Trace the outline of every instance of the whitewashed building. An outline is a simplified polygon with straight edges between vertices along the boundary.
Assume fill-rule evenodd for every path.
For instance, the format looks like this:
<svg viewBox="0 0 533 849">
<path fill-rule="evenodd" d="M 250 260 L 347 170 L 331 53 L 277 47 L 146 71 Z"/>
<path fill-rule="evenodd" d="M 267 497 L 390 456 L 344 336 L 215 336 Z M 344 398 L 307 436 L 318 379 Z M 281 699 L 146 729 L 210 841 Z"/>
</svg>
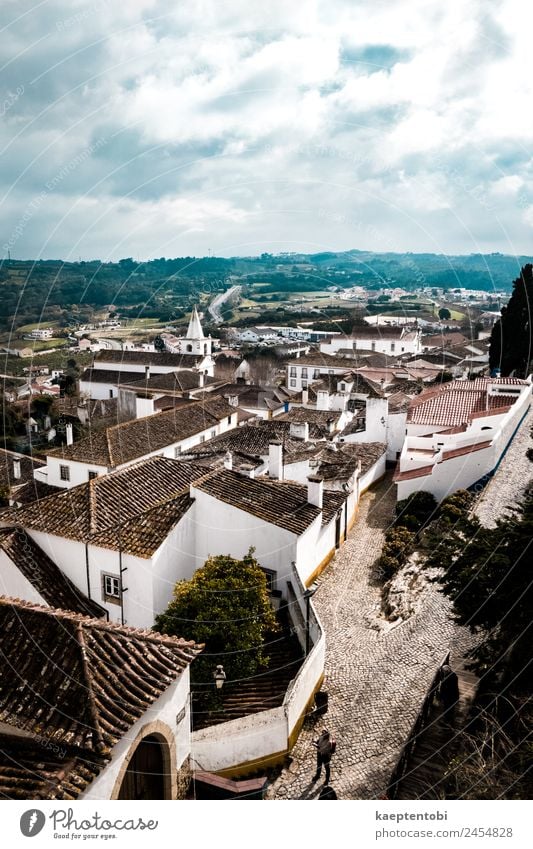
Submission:
<svg viewBox="0 0 533 849">
<path fill-rule="evenodd" d="M 529 408 L 531 400 L 531 378 L 524 380 L 513 378 L 477 378 L 473 380 L 452 381 L 432 390 L 424 391 L 410 403 L 407 416 L 407 432 L 395 477 L 399 501 L 420 490 L 431 492 L 439 501 L 456 490 L 481 485 L 497 468 L 508 446 Z"/>
<path fill-rule="evenodd" d="M 355 327 L 350 335 L 335 335 L 329 341 L 320 343 L 320 349 L 322 353 L 334 355 L 340 351 L 347 351 L 368 350 L 384 354 L 393 357 L 397 357 L 403 354 L 418 354 L 422 350 L 421 343 L 421 330 L 402 327 Z"/>
<path fill-rule="evenodd" d="M 2 722 L 0 730 L 0 793 L 3 799 L 49 800 L 170 799 L 184 798 L 189 783 L 191 742 L 189 700 L 189 667 L 201 648 L 180 638 L 137 630 L 65 610 L 55 610 L 4 596 L 0 598 L 0 649 L 3 659 L 0 693 L 2 704 Z"/>
<path fill-rule="evenodd" d="M 304 485 L 287 481 L 254 477 L 224 468 L 212 471 L 204 466 L 156 457 L 22 507 L 3 516 L 4 526 L 21 528 L 72 584 L 89 599 L 104 607 L 110 619 L 139 627 L 151 627 L 155 616 L 167 607 L 176 580 L 190 578 L 209 556 L 223 552 L 242 558 L 252 545 L 259 563 L 270 573 L 272 588 L 285 591 L 288 569 L 293 562 L 303 584 L 309 584 L 334 555 L 346 533 L 348 518 L 345 506 L 347 492 L 325 490 L 323 480 L 312 474 Z M 3 590 L 11 595 L 15 591 L 10 570 Z"/>
<path fill-rule="evenodd" d="M 214 361 L 210 354 L 196 353 L 175 353 L 121 350 L 101 350 L 96 355 L 92 367 L 86 369 L 80 377 L 79 386 L 80 395 L 101 400 L 118 397 L 118 388 L 121 383 L 127 383 L 144 378 L 149 379 L 153 376 L 182 371 L 190 371 L 212 377 L 214 372 Z"/>
<path fill-rule="evenodd" d="M 46 465 L 35 469 L 34 479 L 49 485 L 69 489 L 92 479 L 126 467 L 152 456 L 178 457 L 194 446 L 237 426 L 238 411 L 222 398 L 214 395 L 200 401 L 191 400 L 183 406 L 121 423 L 97 431 L 77 442 L 71 442 L 71 428 L 67 424 L 67 444 L 46 453 Z"/>
</svg>

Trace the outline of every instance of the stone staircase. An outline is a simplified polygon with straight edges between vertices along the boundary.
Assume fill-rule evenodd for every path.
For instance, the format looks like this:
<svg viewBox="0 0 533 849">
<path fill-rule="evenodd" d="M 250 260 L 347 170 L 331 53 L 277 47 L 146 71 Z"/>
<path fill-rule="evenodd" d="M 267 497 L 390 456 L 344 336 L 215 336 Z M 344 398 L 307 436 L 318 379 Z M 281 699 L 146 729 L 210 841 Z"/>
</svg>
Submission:
<svg viewBox="0 0 533 849">
<path fill-rule="evenodd" d="M 193 683 L 193 729 L 196 730 L 280 706 L 283 702 L 289 683 L 296 675 L 304 660 L 303 653 L 298 640 L 286 624 L 282 631 L 267 637 L 265 651 L 269 658 L 268 667 L 257 672 L 251 678 L 225 683 L 223 689 L 214 693 L 211 685 L 208 698 Z"/>
</svg>

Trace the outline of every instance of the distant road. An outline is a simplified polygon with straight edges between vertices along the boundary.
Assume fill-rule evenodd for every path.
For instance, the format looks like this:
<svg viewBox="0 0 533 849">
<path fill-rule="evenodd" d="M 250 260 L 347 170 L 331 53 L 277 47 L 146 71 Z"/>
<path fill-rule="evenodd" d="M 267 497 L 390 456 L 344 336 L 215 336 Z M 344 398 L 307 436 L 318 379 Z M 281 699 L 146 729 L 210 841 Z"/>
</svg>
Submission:
<svg viewBox="0 0 533 849">
<path fill-rule="evenodd" d="M 239 292 L 241 288 L 240 284 L 232 287 L 214 298 L 208 308 L 208 310 L 212 317 L 215 323 L 219 324 L 223 322 L 223 319 L 221 313 L 221 307 L 224 302 Z"/>
<path fill-rule="evenodd" d="M 122 350 L 122 347 L 120 343 L 113 339 L 109 339 L 97 338 L 96 341 L 104 348 L 110 350 Z"/>
</svg>

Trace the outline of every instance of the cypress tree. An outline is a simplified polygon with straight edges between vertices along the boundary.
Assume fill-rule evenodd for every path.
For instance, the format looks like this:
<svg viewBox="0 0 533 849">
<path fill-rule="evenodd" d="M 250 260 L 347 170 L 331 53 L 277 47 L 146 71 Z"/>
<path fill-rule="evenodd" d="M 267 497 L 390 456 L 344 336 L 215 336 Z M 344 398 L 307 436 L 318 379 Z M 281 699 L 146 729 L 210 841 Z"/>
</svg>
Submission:
<svg viewBox="0 0 533 849">
<path fill-rule="evenodd" d="M 502 376 L 512 375 L 522 378 L 527 378 L 533 353 L 532 344 L 533 277 L 533 264 L 527 264 L 521 270 L 520 276 L 513 282 L 513 291 L 507 306 L 502 308 L 501 317 L 494 326 L 491 336 L 489 359 L 490 369 L 500 368 Z"/>
</svg>

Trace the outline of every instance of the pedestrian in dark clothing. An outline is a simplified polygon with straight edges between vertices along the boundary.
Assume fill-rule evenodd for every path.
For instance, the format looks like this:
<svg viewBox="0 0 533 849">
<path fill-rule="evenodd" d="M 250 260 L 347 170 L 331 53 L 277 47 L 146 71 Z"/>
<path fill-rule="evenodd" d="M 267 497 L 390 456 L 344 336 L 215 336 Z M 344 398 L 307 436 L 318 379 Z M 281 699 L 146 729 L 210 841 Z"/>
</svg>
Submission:
<svg viewBox="0 0 533 849">
<path fill-rule="evenodd" d="M 443 664 L 441 671 L 441 679 L 439 691 L 439 695 L 445 709 L 447 710 L 453 707 L 457 702 L 459 698 L 458 676 L 451 668 L 448 664 Z"/>
<path fill-rule="evenodd" d="M 330 733 L 327 729 L 323 729 L 321 734 L 317 740 L 313 741 L 313 745 L 317 748 L 317 768 L 312 780 L 314 782 L 318 780 L 321 774 L 322 766 L 325 766 L 325 784 L 328 785 L 330 778 L 330 769 L 331 755 L 335 752 L 336 744 Z"/>
</svg>

